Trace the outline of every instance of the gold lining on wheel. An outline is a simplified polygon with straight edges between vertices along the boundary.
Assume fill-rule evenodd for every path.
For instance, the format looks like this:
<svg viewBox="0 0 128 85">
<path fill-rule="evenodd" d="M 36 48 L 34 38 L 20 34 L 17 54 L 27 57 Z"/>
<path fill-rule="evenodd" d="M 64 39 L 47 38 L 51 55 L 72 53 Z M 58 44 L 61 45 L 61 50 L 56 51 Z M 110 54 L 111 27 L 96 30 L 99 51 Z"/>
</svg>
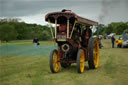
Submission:
<svg viewBox="0 0 128 85">
<path fill-rule="evenodd" d="M 97 38 L 94 43 L 93 54 L 94 58 L 94 62 L 95 68 L 97 68 L 99 64 L 99 40 Z"/>
<path fill-rule="evenodd" d="M 84 70 L 85 58 L 84 51 L 82 49 L 80 57 L 80 69 L 82 73 Z"/>
<path fill-rule="evenodd" d="M 59 63 L 60 59 L 58 55 L 58 52 L 54 52 L 53 55 L 53 68 L 55 72 L 58 72 L 60 67 L 60 61 Z"/>
</svg>

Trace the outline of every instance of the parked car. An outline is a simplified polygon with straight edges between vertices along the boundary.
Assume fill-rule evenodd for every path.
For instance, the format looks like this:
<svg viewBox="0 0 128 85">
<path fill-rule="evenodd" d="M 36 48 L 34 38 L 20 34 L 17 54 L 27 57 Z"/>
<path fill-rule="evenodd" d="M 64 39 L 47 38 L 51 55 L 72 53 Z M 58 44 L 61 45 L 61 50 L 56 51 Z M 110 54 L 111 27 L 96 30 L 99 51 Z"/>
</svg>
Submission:
<svg viewBox="0 0 128 85">
<path fill-rule="evenodd" d="M 115 37 L 116 33 L 111 33 L 107 36 L 109 40 L 110 39 L 112 39 L 110 38 L 114 35 Z"/>
<path fill-rule="evenodd" d="M 124 33 L 126 34 L 123 34 L 123 38 L 122 47 L 125 48 L 123 47 L 128 47 L 128 33 Z"/>
</svg>

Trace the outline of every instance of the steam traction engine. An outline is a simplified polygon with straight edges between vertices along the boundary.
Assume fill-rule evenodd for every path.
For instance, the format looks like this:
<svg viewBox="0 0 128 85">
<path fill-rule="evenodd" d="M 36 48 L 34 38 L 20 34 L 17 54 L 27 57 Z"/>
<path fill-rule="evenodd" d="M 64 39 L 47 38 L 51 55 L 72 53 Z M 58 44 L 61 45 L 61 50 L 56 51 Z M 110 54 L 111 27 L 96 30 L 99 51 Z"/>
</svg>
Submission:
<svg viewBox="0 0 128 85">
<path fill-rule="evenodd" d="M 60 12 L 56 12 L 48 13 L 45 17 L 45 19 L 47 22 L 55 24 L 55 29 L 51 29 L 52 36 L 53 38 L 56 42 L 58 46 L 58 49 L 55 49 L 51 52 L 50 57 L 50 62 L 49 60 L 51 72 L 55 73 L 59 71 L 60 67 L 60 66 L 64 68 L 65 68 L 69 67 L 72 63 L 76 63 L 77 65 L 77 69 L 78 73 L 82 73 L 84 70 L 85 61 L 88 61 L 88 64 L 90 69 L 94 69 L 98 67 L 99 61 L 99 42 L 98 38 L 93 38 L 92 35 L 91 27 L 93 26 L 97 26 L 98 24 L 98 23 L 88 19 L 83 18 L 77 15 L 71 11 L 65 11 L 67 10 Z"/>
</svg>

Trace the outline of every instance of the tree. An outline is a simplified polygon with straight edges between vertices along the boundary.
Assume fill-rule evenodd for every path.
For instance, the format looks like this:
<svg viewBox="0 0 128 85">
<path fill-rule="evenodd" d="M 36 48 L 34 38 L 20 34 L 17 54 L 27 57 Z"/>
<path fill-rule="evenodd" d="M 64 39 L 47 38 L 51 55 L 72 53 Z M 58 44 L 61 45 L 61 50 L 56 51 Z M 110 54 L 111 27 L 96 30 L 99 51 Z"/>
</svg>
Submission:
<svg viewBox="0 0 128 85">
<path fill-rule="evenodd" d="M 115 33 L 119 35 L 123 33 L 124 31 L 124 30 L 128 29 L 128 23 L 126 22 L 127 23 L 123 22 L 114 22 L 110 24 L 107 25 L 109 26 L 105 26 L 104 29 L 103 33 L 108 33 L 106 34 Z"/>
<path fill-rule="evenodd" d="M 104 29 L 105 32 L 103 32 L 109 34 L 113 32 L 114 26 L 114 24 L 112 23 L 110 24 L 106 27 L 105 26 L 105 31 Z"/>
<path fill-rule="evenodd" d="M 128 28 L 126 29 L 125 29 L 123 33 L 128 33 Z"/>
<path fill-rule="evenodd" d="M 4 24 L 0 25 L 0 40 L 7 41 L 7 42 L 11 40 L 15 40 L 17 36 L 18 35 L 13 26 L 11 26 L 7 24 Z"/>
<path fill-rule="evenodd" d="M 20 40 L 27 39 L 28 37 L 29 32 L 30 32 L 26 26 L 26 24 L 22 22 L 18 23 L 14 23 L 13 26 L 14 26 L 16 31 L 17 31 L 18 34 L 17 39 Z M 30 36 L 30 35 L 29 34 L 29 36 Z"/>
<path fill-rule="evenodd" d="M 46 31 L 41 32 L 39 38 L 41 40 L 51 40 L 51 35 L 47 32 L 49 31 L 44 30 Z"/>
<path fill-rule="evenodd" d="M 94 34 L 95 35 L 99 35 L 103 34 L 104 28 L 105 28 L 103 24 L 99 24 L 96 28 L 96 30 Z"/>
</svg>

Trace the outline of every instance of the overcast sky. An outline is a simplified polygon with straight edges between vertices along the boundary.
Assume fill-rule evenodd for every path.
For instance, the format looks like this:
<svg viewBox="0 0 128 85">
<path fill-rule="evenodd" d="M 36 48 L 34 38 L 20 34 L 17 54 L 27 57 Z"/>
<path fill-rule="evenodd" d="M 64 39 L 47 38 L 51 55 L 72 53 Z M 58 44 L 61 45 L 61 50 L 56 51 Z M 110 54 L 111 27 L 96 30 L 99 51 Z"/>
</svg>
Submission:
<svg viewBox="0 0 128 85">
<path fill-rule="evenodd" d="M 47 24 L 44 18 L 47 13 L 52 12 L 60 11 L 63 9 L 67 9 L 72 10 L 72 11 L 80 16 L 93 20 L 97 21 L 100 23 L 104 24 L 108 24 L 112 22 L 117 22 L 124 21 L 124 22 L 128 21 L 128 0 L 0 0 L 0 18 L 6 18 L 4 17 L 15 18 L 20 18 L 27 23 L 32 23 L 43 24 L 41 25 Z"/>
</svg>

